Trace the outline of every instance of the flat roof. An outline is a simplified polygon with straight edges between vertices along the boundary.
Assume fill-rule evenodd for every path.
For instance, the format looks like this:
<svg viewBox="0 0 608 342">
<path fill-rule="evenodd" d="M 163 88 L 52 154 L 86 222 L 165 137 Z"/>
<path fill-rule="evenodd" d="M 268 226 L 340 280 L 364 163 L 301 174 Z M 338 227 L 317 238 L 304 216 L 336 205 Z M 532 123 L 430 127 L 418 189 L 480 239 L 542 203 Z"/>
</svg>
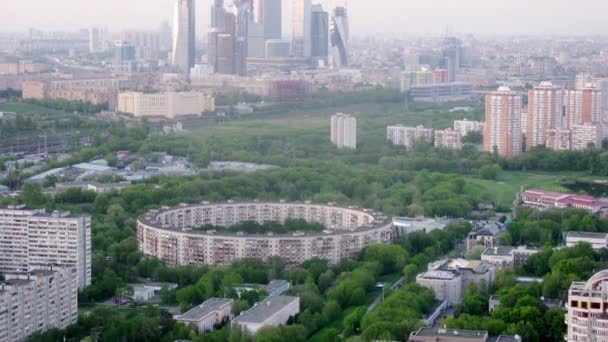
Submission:
<svg viewBox="0 0 608 342">
<path fill-rule="evenodd" d="M 290 288 L 290 284 L 288 281 L 284 280 L 271 280 L 264 288 L 268 294 L 270 294 L 280 289 L 285 286 L 289 286 Z"/>
<path fill-rule="evenodd" d="M 478 339 L 481 341 L 484 341 L 488 335 L 487 331 L 470 330 L 450 329 L 443 329 L 429 328 L 427 327 L 419 329 L 417 332 L 412 333 L 412 335 L 417 336 L 430 336 L 428 337 L 436 336 L 440 336 L 449 337 L 456 336 L 461 338 Z"/>
<path fill-rule="evenodd" d="M 210 298 L 201 304 L 193 308 L 187 312 L 181 315 L 177 315 L 175 318 L 176 320 L 197 321 L 203 319 L 204 317 L 228 304 L 232 303 L 232 299 L 218 298 Z"/>
<path fill-rule="evenodd" d="M 579 238 L 600 239 L 608 239 L 608 233 L 585 232 L 582 231 L 569 231 L 565 233 L 567 238 L 573 237 L 571 238 Z"/>
<path fill-rule="evenodd" d="M 295 301 L 299 300 L 299 297 L 281 296 L 271 296 L 256 304 L 250 309 L 234 319 L 233 322 L 238 323 L 261 323 L 280 310 Z"/>
<path fill-rule="evenodd" d="M 495 247 L 490 247 L 485 249 L 482 254 L 484 256 L 510 256 L 514 253 L 512 252 L 516 249 L 514 247 L 504 246 L 493 246 Z"/>
</svg>

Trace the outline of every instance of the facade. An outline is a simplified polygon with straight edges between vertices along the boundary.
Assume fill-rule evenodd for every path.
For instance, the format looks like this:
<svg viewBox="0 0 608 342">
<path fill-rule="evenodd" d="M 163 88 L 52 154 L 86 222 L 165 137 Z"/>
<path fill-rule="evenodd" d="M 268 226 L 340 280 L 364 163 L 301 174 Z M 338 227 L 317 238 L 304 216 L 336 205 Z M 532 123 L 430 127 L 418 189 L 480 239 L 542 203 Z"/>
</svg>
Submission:
<svg viewBox="0 0 608 342">
<path fill-rule="evenodd" d="M 115 78 L 96 78 L 94 79 L 70 79 L 40 80 L 24 81 L 22 85 L 23 95 L 23 99 L 35 99 L 39 100 L 46 99 L 63 99 L 69 101 L 77 101 L 90 102 L 96 105 L 107 103 L 110 109 L 116 108 L 116 99 L 119 87 L 119 80 Z"/>
<path fill-rule="evenodd" d="M 410 88 L 410 95 L 415 101 L 424 102 L 440 103 L 454 101 L 466 101 L 470 99 L 472 95 L 472 86 L 470 83 L 460 82 L 450 82 L 452 83 L 432 84 L 434 83 L 424 84 L 419 84 Z M 433 74 L 429 72 L 428 74 L 431 79 Z"/>
<path fill-rule="evenodd" d="M 494 279 L 495 267 L 487 262 L 461 259 L 449 259 L 428 264 L 428 271 L 420 274 L 416 278 L 416 283 L 422 286 L 432 289 L 435 295 L 438 300 L 444 300 L 457 305 L 461 302 L 465 292 L 469 285 L 474 284 L 479 288 L 481 286 L 490 287 Z"/>
<path fill-rule="evenodd" d="M 535 248 L 529 248 L 525 246 L 520 246 L 516 248 L 508 246 L 496 246 L 487 248 L 482 254 L 481 260 L 493 265 L 497 268 L 509 267 L 521 265 L 525 265 L 528 261 L 529 257 L 539 252 L 539 250 Z"/>
<path fill-rule="evenodd" d="M 0 341 L 22 341 L 32 334 L 44 332 L 53 329 L 65 329 L 76 322 L 78 318 L 78 279 L 76 267 L 49 266 L 26 273 L 4 273 L 5 280 L 0 282 Z"/>
<path fill-rule="evenodd" d="M 331 116 L 331 142 L 335 145 L 340 149 L 345 148 L 356 149 L 357 145 L 357 123 L 356 118 L 348 114 L 339 113 Z"/>
<path fill-rule="evenodd" d="M 563 94 L 561 88 L 555 87 L 549 82 L 543 82 L 529 91 L 529 99 L 528 108 L 526 142 L 528 149 L 538 146 L 546 146 L 547 142 L 548 134 L 547 130 L 554 129 L 559 129 L 563 127 L 562 118 L 563 104 Z"/>
<path fill-rule="evenodd" d="M 459 132 L 449 128 L 444 130 L 436 130 L 434 137 L 434 144 L 435 148 L 447 149 L 458 150 L 462 150 L 462 138 Z"/>
<path fill-rule="evenodd" d="M 295 57 L 307 58 L 311 56 L 311 10 L 312 5 L 310 0 L 292 0 L 292 23 L 293 27 L 292 36 L 292 55 Z"/>
<path fill-rule="evenodd" d="M 196 61 L 196 49 L 195 0 L 175 0 L 175 9 L 173 27 L 173 37 L 172 60 L 173 64 L 182 72 L 189 73 L 190 68 L 194 66 Z"/>
<path fill-rule="evenodd" d="M 312 23 L 311 26 L 311 56 L 313 60 L 327 64 L 329 53 L 329 15 L 320 4 L 312 5 L 311 16 Z"/>
<path fill-rule="evenodd" d="M 569 208 L 581 209 L 593 213 L 597 213 L 604 208 L 608 208 L 608 202 L 602 201 L 590 196 L 546 191 L 538 189 L 529 189 L 520 194 L 520 199 L 524 206 L 540 209 Z"/>
<path fill-rule="evenodd" d="M 473 229 L 468 235 L 467 240 L 467 251 L 471 251 L 474 247 L 482 245 L 486 248 L 494 247 L 497 243 L 499 235 L 504 232 L 505 228 L 503 224 L 499 222 L 478 222 Z"/>
<path fill-rule="evenodd" d="M 270 296 L 261 302 L 257 303 L 250 309 L 246 311 L 232 321 L 232 324 L 240 326 L 244 330 L 254 335 L 260 328 L 267 326 L 277 326 L 286 325 L 290 318 L 294 318 L 300 311 L 300 297 L 276 296 Z"/>
<path fill-rule="evenodd" d="M 586 124 L 574 125 L 571 127 L 572 137 L 572 141 L 571 148 L 574 150 L 583 150 L 591 147 L 596 148 L 602 147 L 601 146 L 603 136 L 602 131 L 602 126 L 599 124 L 594 124 L 588 123 Z"/>
<path fill-rule="evenodd" d="M 569 90 L 565 91 L 564 96 L 565 120 L 566 128 L 571 128 L 576 125 L 587 124 L 598 124 L 602 122 L 604 109 L 602 92 L 591 84 L 589 84 L 581 90 Z"/>
<path fill-rule="evenodd" d="M 417 331 L 411 333 L 407 342 L 491 342 L 521 342 L 521 338 L 517 336 L 502 335 L 490 338 L 487 331 L 463 330 L 458 329 L 430 328 L 422 328 Z"/>
<path fill-rule="evenodd" d="M 277 39 L 282 39 L 282 0 L 258 0 L 257 5 L 258 17 L 258 21 L 262 23 L 264 27 L 264 40 Z"/>
<path fill-rule="evenodd" d="M 330 39 L 332 50 L 332 61 L 335 68 L 348 67 L 348 55 L 349 33 L 349 27 L 348 16 L 346 7 L 340 7 L 342 6 L 334 8 L 331 19 L 330 35 Z"/>
<path fill-rule="evenodd" d="M 20 207 L 10 207 L 6 209 L 0 209 L 0 272 L 27 272 L 35 269 L 41 265 L 57 264 L 62 265 L 72 265 L 76 267 L 78 275 L 78 286 L 81 290 L 91 284 L 91 219 L 87 216 L 72 215 L 68 212 L 55 212 L 47 215 L 43 210 L 31 210 Z"/>
<path fill-rule="evenodd" d="M 289 58 L 290 54 L 291 47 L 290 42 L 278 39 L 272 39 L 266 41 L 266 45 L 265 56 L 268 58 Z"/>
<path fill-rule="evenodd" d="M 191 326 L 195 328 L 200 333 L 209 331 L 213 331 L 216 325 L 227 322 L 233 318 L 232 305 L 233 301 L 232 299 L 218 298 L 210 298 L 201 304 L 195 307 L 183 314 L 174 316 L 175 320 Z"/>
<path fill-rule="evenodd" d="M 335 264 L 343 259 L 355 257 L 366 247 L 373 244 L 390 243 L 393 229 L 391 222 L 383 215 L 369 210 L 365 210 L 307 203 L 279 203 L 261 202 L 239 203 L 230 202 L 222 204 L 214 204 L 186 205 L 149 212 L 139 217 L 137 231 L 138 248 L 146 257 L 156 257 L 170 265 L 206 264 L 211 265 L 229 265 L 238 259 L 253 258 L 265 260 L 273 256 L 281 256 L 289 265 L 296 265 L 313 258 L 320 258 Z M 241 232 L 227 233 L 219 233 L 213 230 L 203 231 L 194 229 L 206 225 L 230 227 L 243 222 L 252 221 L 259 223 L 270 222 L 284 223 L 288 219 L 302 219 L 310 223 L 322 224 L 326 229 L 321 233 L 296 233 L 281 235 L 270 233 L 263 235 L 248 235 Z"/>
<path fill-rule="evenodd" d="M 522 149 L 521 116 L 522 100 L 521 96 L 514 93 L 507 87 L 500 87 L 497 91 L 486 96 L 485 124 L 484 139 L 484 151 L 492 153 L 496 151 L 500 155 L 504 157 L 513 157 L 521 155 Z"/>
<path fill-rule="evenodd" d="M 474 121 L 470 121 L 465 119 L 463 120 L 455 120 L 453 124 L 454 131 L 459 131 L 463 138 L 471 132 L 477 132 L 482 133 L 484 132 L 485 124 L 482 122 Z"/>
<path fill-rule="evenodd" d="M 569 342 L 580 341 L 604 341 L 608 335 L 608 314 L 606 314 L 608 291 L 608 271 L 604 270 L 595 274 L 586 282 L 573 282 L 569 289 L 568 296 L 566 320 L 567 328 L 567 334 L 564 339 Z"/>
<path fill-rule="evenodd" d="M 594 250 L 602 250 L 608 248 L 608 233 L 599 233 L 587 232 L 575 231 L 572 231 L 564 233 L 565 241 L 567 247 L 573 247 L 582 242 L 590 244 Z"/>
<path fill-rule="evenodd" d="M 557 128 L 559 129 L 546 129 L 546 148 L 558 151 L 571 150 L 572 144 L 571 131 L 567 129 L 563 129 Z"/>
<path fill-rule="evenodd" d="M 415 143 L 422 141 L 431 143 L 434 136 L 433 129 L 429 128 L 424 128 L 423 126 L 411 127 L 399 125 L 394 126 L 387 126 L 387 140 L 392 144 L 398 146 L 405 146 L 408 150 L 414 147 Z"/>
<path fill-rule="evenodd" d="M 197 92 L 181 92 L 179 93 L 173 92 L 149 94 L 134 92 L 127 92 L 118 94 L 118 111 L 134 115 L 136 117 L 157 117 L 176 118 L 182 116 L 194 116 L 206 112 L 211 112 L 215 110 L 215 105 L 214 98 L 208 94 Z"/>
</svg>

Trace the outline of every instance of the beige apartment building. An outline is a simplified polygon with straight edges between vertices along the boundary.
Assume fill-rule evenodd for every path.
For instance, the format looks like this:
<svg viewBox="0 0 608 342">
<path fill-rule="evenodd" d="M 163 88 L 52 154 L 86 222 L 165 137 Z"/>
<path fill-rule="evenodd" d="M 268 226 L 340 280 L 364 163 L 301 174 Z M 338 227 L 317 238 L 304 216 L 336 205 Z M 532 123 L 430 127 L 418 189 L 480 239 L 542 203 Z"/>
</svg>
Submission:
<svg viewBox="0 0 608 342">
<path fill-rule="evenodd" d="M 484 151 L 492 153 L 495 151 L 501 156 L 506 157 L 512 157 L 521 155 L 522 151 L 521 112 L 522 108 L 522 97 L 514 92 L 508 87 L 500 87 L 498 90 L 486 96 L 484 143 Z"/>
<path fill-rule="evenodd" d="M 72 215 L 67 212 L 55 212 L 47 215 L 43 210 L 32 210 L 21 207 L 10 207 L 6 209 L 0 209 L 0 272 L 27 272 L 36 269 L 42 265 L 54 264 L 75 266 L 78 274 L 78 285 L 81 290 L 91 284 L 91 218 L 87 216 Z"/>
<path fill-rule="evenodd" d="M 450 128 L 443 130 L 436 130 L 435 133 L 434 144 L 435 148 L 447 149 L 458 150 L 462 150 L 462 138 L 461 133 Z"/>
<path fill-rule="evenodd" d="M 339 149 L 345 148 L 356 149 L 357 145 L 357 121 L 355 117 L 349 114 L 337 113 L 331 117 L 331 142 Z"/>
<path fill-rule="evenodd" d="M 147 94 L 136 92 L 127 92 L 118 94 L 118 111 L 124 113 L 130 114 L 136 117 L 163 117 L 172 119 L 183 116 L 195 116 L 207 112 L 211 112 L 215 110 L 215 102 L 213 96 L 200 92 L 171 92 Z"/>
<path fill-rule="evenodd" d="M 22 85 L 23 95 L 23 99 L 35 99 L 39 100 L 46 99 L 61 99 L 69 101 L 78 101 L 89 102 L 96 105 L 101 105 L 107 103 L 110 109 L 116 108 L 116 104 L 119 85 L 119 80 L 114 78 L 95 78 L 91 79 L 61 79 L 24 81 Z"/>
<path fill-rule="evenodd" d="M 408 150 L 414 147 L 415 144 L 422 141 L 430 143 L 433 139 L 433 128 L 424 128 L 423 126 L 411 127 L 400 125 L 396 125 L 394 126 L 387 126 L 387 140 L 392 144 L 398 146 L 405 146 Z"/>
<path fill-rule="evenodd" d="M 561 88 L 555 86 L 550 82 L 541 82 L 540 85 L 534 87 L 529 92 L 528 99 L 529 97 L 527 120 L 526 142 L 528 149 L 538 146 L 547 146 L 547 140 L 548 130 L 553 129 L 558 129 L 563 127 L 562 117 L 563 107 L 563 93 Z"/>
<path fill-rule="evenodd" d="M 78 279 L 76 266 L 44 266 L 39 269 L 24 273 L 5 273 L 5 281 L 0 282 L 0 341 L 23 341 L 33 333 L 42 332 L 52 329 L 65 329 L 76 322 L 78 317 Z"/>
<path fill-rule="evenodd" d="M 579 124 L 571 127 L 572 135 L 572 142 L 571 146 L 572 150 L 582 150 L 587 149 L 591 144 L 596 148 L 601 147 L 602 139 L 603 138 L 602 131 L 602 126 L 594 124 Z"/>
<path fill-rule="evenodd" d="M 454 131 L 456 131 L 460 132 L 461 136 L 463 137 L 472 132 L 476 132 L 483 133 L 485 125 L 483 122 L 475 121 L 470 121 L 465 119 L 463 120 L 455 120 L 453 124 L 454 126 Z"/>
</svg>

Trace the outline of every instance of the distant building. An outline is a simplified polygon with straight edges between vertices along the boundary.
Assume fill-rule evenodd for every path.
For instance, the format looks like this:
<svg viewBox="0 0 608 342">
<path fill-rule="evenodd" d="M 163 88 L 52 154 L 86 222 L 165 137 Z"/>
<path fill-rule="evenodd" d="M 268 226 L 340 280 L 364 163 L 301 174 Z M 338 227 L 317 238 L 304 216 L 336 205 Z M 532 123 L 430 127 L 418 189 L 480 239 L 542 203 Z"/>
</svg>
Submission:
<svg viewBox="0 0 608 342">
<path fill-rule="evenodd" d="M 94 79 L 71 79 L 61 80 L 57 79 L 49 80 L 35 80 L 23 82 L 22 86 L 24 99 L 35 99 L 39 100 L 48 99 L 62 99 L 68 101 L 76 101 L 89 102 L 95 105 L 101 105 L 107 103 L 110 109 L 116 108 L 116 99 L 119 87 L 119 80 L 114 78 L 96 78 Z"/>
<path fill-rule="evenodd" d="M 592 232 L 572 231 L 564 233 L 565 242 L 567 247 L 573 247 L 582 242 L 590 244 L 594 250 L 599 250 L 608 249 L 608 233 L 596 233 Z"/>
<path fill-rule="evenodd" d="M 387 140 L 392 144 L 398 146 L 405 146 L 408 150 L 413 148 L 417 142 L 426 142 L 430 143 L 432 141 L 434 133 L 432 128 L 424 128 L 423 126 L 411 127 L 399 125 L 394 126 L 387 126 Z"/>
<path fill-rule="evenodd" d="M 568 342 L 585 341 L 600 341 L 605 339 L 608 322 L 608 317 L 605 313 L 606 307 L 606 299 L 608 296 L 608 271 L 604 270 L 595 274 L 586 282 L 573 282 L 570 287 L 568 294 L 566 321 L 567 327 L 567 333 L 564 340 Z"/>
<path fill-rule="evenodd" d="M 277 326 L 286 325 L 290 318 L 294 318 L 300 311 L 300 297 L 276 296 L 271 296 L 256 304 L 250 309 L 242 313 L 232 321 L 232 324 L 239 326 L 249 333 L 254 334 L 261 328 L 267 326 Z"/>
<path fill-rule="evenodd" d="M 484 151 L 492 153 L 496 151 L 500 156 L 507 157 L 513 157 L 521 155 L 522 151 L 521 116 L 522 100 L 521 96 L 513 92 L 507 87 L 500 87 L 497 91 L 486 96 L 485 124 L 484 139 Z"/>
<path fill-rule="evenodd" d="M 210 298 L 201 304 L 195 307 L 183 314 L 174 316 L 174 319 L 177 321 L 193 327 L 200 333 L 214 330 L 215 326 L 222 323 L 226 323 L 233 318 L 232 309 L 233 299 L 215 298 Z"/>
<path fill-rule="evenodd" d="M 461 302 L 465 292 L 469 285 L 483 286 L 490 287 L 494 279 L 495 267 L 488 263 L 480 261 L 460 259 L 450 259 L 428 264 L 428 271 L 420 274 L 416 278 L 416 283 L 422 286 L 432 289 L 437 299 L 441 300 L 445 300 L 451 303 L 457 304 Z"/>
<path fill-rule="evenodd" d="M 453 83 L 431 84 L 421 84 L 410 88 L 410 95 L 414 101 L 423 102 L 441 103 L 459 101 L 467 101 L 471 99 L 472 94 L 472 84 L 463 82 L 451 82 Z M 430 73 L 430 77 L 432 77 L 432 73 Z"/>
<path fill-rule="evenodd" d="M 167 286 L 168 289 L 176 289 L 178 284 L 164 283 L 142 283 L 140 284 L 132 284 L 133 290 L 133 299 L 136 301 L 146 302 L 151 300 L 155 297 L 160 295 L 160 291 L 162 290 L 163 286 Z"/>
<path fill-rule="evenodd" d="M 408 234 L 419 231 L 426 232 L 430 232 L 439 229 L 443 229 L 453 221 L 446 219 L 440 219 L 420 217 L 394 217 L 392 221 L 395 233 L 397 237 L 404 237 Z"/>
<path fill-rule="evenodd" d="M 329 52 L 329 14 L 323 10 L 322 5 L 318 4 L 312 5 L 311 16 L 312 23 L 311 28 L 311 58 L 315 61 L 321 62 L 327 65 Z"/>
<path fill-rule="evenodd" d="M 531 90 L 530 89 L 528 97 L 529 99 L 528 108 L 526 142 L 528 150 L 537 146 L 546 146 L 547 142 L 547 130 L 552 129 L 558 129 L 563 127 L 562 119 L 563 105 L 563 94 L 561 88 L 554 86 L 549 82 L 542 82 Z"/>
<path fill-rule="evenodd" d="M 417 331 L 412 332 L 409 337 L 408 342 L 521 342 L 521 338 L 518 336 L 501 335 L 496 337 L 490 337 L 487 331 L 482 331 L 434 328 L 422 328 Z"/>
<path fill-rule="evenodd" d="M 435 130 L 435 135 L 434 144 L 435 148 L 447 149 L 458 150 L 462 150 L 462 138 L 460 132 L 452 130 L 453 129 L 449 128 L 444 130 Z"/>
<path fill-rule="evenodd" d="M 566 128 L 572 129 L 575 125 L 592 124 L 598 125 L 602 122 L 604 109 L 603 96 L 602 92 L 592 84 L 588 84 L 581 90 L 566 90 L 564 93 L 564 99 L 565 119 L 564 117 Z"/>
<path fill-rule="evenodd" d="M 330 41 L 332 49 L 332 56 L 333 66 L 336 68 L 343 68 L 348 66 L 348 56 L 349 36 L 350 34 L 347 8 L 340 6 L 334 9 L 331 17 L 330 32 Z"/>
<path fill-rule="evenodd" d="M 77 270 L 77 284 L 79 288 L 83 289 L 91 284 L 91 218 L 87 216 L 72 215 L 68 212 L 54 212 L 47 215 L 43 209 L 27 209 L 23 207 L 10 207 L 6 209 L 0 209 L 0 263 L 0 272 L 27 272 L 38 269 L 39 266 L 53 264 L 74 266 Z"/>
<path fill-rule="evenodd" d="M 497 243 L 498 237 L 505 229 L 504 225 L 499 222 L 477 222 L 475 226 L 471 232 L 469 232 L 467 239 L 467 251 L 471 250 L 477 246 L 484 246 L 485 248 L 489 248 L 494 247 Z"/>
<path fill-rule="evenodd" d="M 293 26 L 292 35 L 292 55 L 295 57 L 301 57 L 308 58 L 311 54 L 311 23 L 312 7 L 311 0 L 292 0 L 292 28 Z"/>
<path fill-rule="evenodd" d="M 560 151 L 571 150 L 572 144 L 571 131 L 567 129 L 559 128 L 555 129 L 546 129 L 546 140 L 545 147 L 552 150 Z"/>
<path fill-rule="evenodd" d="M 197 116 L 207 112 L 211 112 L 215 110 L 215 105 L 214 98 L 210 95 L 199 92 L 182 92 L 178 93 L 174 92 L 158 93 L 149 94 L 134 92 L 127 92 L 125 93 L 120 93 L 118 97 L 118 111 L 134 115 L 136 117 L 159 117 L 174 118 L 182 116 Z"/>
<path fill-rule="evenodd" d="M 356 118 L 348 114 L 339 113 L 331 116 L 331 142 L 339 148 L 339 149 L 344 148 L 356 149 L 357 145 L 357 123 Z"/>
<path fill-rule="evenodd" d="M 608 208 L 608 202 L 603 201 L 587 195 L 578 195 L 558 192 L 554 192 L 537 189 L 529 189 L 520 194 L 520 198 L 524 206 L 540 209 L 565 208 L 570 208 L 581 209 L 593 213 L 597 213 L 604 208 Z"/>
<path fill-rule="evenodd" d="M 521 265 L 525 265 L 528 261 L 529 257 L 539 252 L 539 250 L 535 248 L 531 248 L 524 246 L 515 247 L 505 246 L 495 246 L 493 247 L 489 247 L 485 249 L 481 256 L 481 260 L 493 265 L 497 268 L 510 267 Z"/>
<path fill-rule="evenodd" d="M 290 42 L 278 39 L 266 40 L 266 49 L 265 54 L 267 58 L 287 58 L 290 56 L 291 50 L 290 52 L 291 47 Z"/>
<path fill-rule="evenodd" d="M 257 0 L 256 8 L 258 12 L 258 21 L 264 25 L 264 37 L 266 40 L 275 39 L 282 39 L 282 0 Z"/>
<path fill-rule="evenodd" d="M 583 150 L 591 147 L 594 148 L 600 148 L 601 146 L 603 136 L 602 133 L 602 128 L 601 124 L 582 124 L 578 125 L 574 125 L 571 127 L 572 137 L 572 146 L 571 146 L 573 150 Z"/>
<path fill-rule="evenodd" d="M 75 266 L 42 266 L 38 269 L 22 273 L 4 273 L 5 280 L 0 282 L 0 341 L 25 341 L 31 334 L 44 332 L 54 329 L 63 330 L 76 323 L 78 318 L 78 272 Z"/>
<path fill-rule="evenodd" d="M 465 120 L 454 120 L 454 131 L 460 132 L 461 136 L 464 137 L 472 132 L 477 132 L 481 134 L 483 133 L 485 125 L 483 122 Z"/>
<path fill-rule="evenodd" d="M 191 67 L 193 67 L 196 61 L 196 27 L 195 23 L 196 13 L 194 0 L 175 0 L 175 9 L 173 23 L 173 38 L 172 63 L 179 68 L 181 72 L 189 73 Z"/>
</svg>

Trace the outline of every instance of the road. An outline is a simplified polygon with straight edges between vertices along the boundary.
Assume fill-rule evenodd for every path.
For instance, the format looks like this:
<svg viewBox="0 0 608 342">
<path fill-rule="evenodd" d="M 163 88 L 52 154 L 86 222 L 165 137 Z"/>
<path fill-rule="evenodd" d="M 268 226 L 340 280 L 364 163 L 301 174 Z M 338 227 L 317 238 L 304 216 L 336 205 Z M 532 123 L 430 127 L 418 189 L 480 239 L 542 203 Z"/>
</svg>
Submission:
<svg viewBox="0 0 608 342">
<path fill-rule="evenodd" d="M 382 294 L 379 295 L 379 296 L 375 298 L 373 302 L 369 305 L 367 309 L 367 313 L 369 313 L 374 310 L 377 305 L 382 301 Z M 405 281 L 405 277 L 401 277 L 391 285 L 391 291 L 393 291 L 402 286 Z"/>
</svg>

